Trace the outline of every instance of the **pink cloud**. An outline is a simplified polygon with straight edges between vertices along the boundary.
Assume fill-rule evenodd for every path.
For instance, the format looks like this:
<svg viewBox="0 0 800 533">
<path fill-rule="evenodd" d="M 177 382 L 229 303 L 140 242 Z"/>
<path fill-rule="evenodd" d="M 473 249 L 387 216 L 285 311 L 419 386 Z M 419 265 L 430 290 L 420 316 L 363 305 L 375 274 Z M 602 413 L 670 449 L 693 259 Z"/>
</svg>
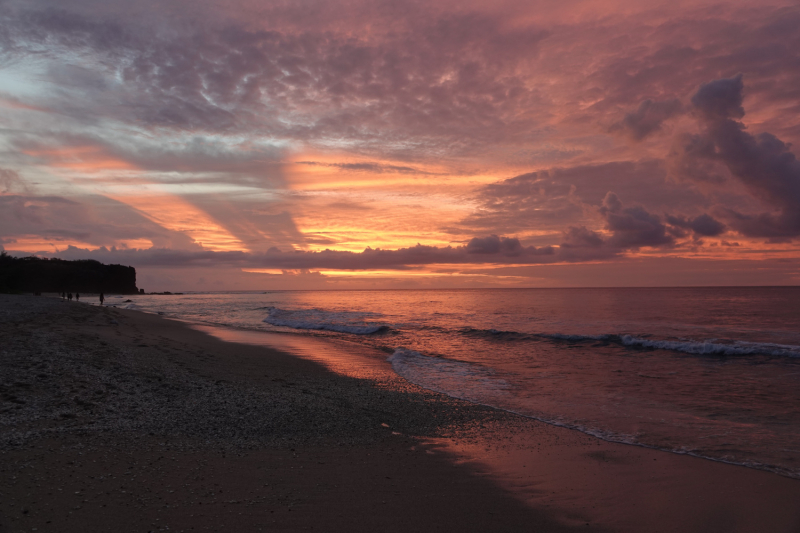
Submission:
<svg viewBox="0 0 800 533">
<path fill-rule="evenodd" d="M 211 261 L 265 268 L 407 268 L 438 263 L 479 264 L 486 262 L 538 264 L 619 259 L 638 250 L 664 254 L 716 245 L 730 255 L 760 247 L 764 240 L 788 242 L 792 253 L 800 230 L 800 172 L 792 145 L 800 141 L 800 9 L 792 3 L 705 2 L 443 3 L 236 2 L 211 6 L 182 2 L 133 11 L 129 3 L 81 0 L 67 4 L 43 1 L 6 1 L 0 19 L 0 44 L 12 60 L 36 73 L 19 80 L 0 113 L 12 125 L 0 134 L 9 150 L 1 155 L 3 242 L 27 235 L 109 249 L 122 241 L 153 242 L 153 250 L 126 253 L 144 265 L 195 265 Z M 102 188 L 151 184 L 183 190 L 180 201 L 253 254 L 221 255 L 202 250 L 190 231 L 159 223 Z M 296 252 L 312 245 L 360 242 L 357 237 L 332 237 L 324 231 L 325 210 L 336 211 L 354 235 L 366 213 L 401 211 L 433 243 L 462 242 L 463 247 L 394 245 L 392 250 Z M 298 220 L 313 207 L 294 188 L 288 166 L 374 176 L 371 184 L 336 185 L 337 197 L 316 203 L 315 234 L 304 235 Z M 400 195 L 428 195 L 440 180 L 437 199 L 454 213 L 447 221 L 410 202 L 393 202 Z M 344 193 L 370 189 L 372 200 L 342 201 Z M 328 193 L 324 176 L 313 185 L 322 199 Z M 37 187 L 24 189 L 21 177 L 35 176 Z M 403 184 L 389 183 L 392 175 L 409 177 Z M 294 157 L 297 153 L 321 154 L 318 159 Z M 288 252 L 267 252 L 274 245 Z"/>
</svg>

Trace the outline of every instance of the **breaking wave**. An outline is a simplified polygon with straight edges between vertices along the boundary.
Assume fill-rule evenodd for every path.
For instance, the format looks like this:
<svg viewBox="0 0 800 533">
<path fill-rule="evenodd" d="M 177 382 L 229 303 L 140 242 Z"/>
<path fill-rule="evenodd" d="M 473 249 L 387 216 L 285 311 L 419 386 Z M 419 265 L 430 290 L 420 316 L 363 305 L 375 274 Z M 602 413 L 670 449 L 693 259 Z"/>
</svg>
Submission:
<svg viewBox="0 0 800 533">
<path fill-rule="evenodd" d="M 423 388 L 456 398 L 498 409 L 556 426 L 572 429 L 607 441 L 632 445 L 684 455 L 689 455 L 725 463 L 744 466 L 773 472 L 793 478 L 800 478 L 800 474 L 797 470 L 754 460 L 736 459 L 728 455 L 721 457 L 698 450 L 690 446 L 677 446 L 664 443 L 648 443 L 641 441 L 638 435 L 624 433 L 592 424 L 585 424 L 563 416 L 541 413 L 516 397 L 513 391 L 514 385 L 497 376 L 494 370 L 484 366 L 446 358 L 423 355 L 419 352 L 399 347 L 387 359 L 396 373 L 408 381 Z M 594 340 L 595 336 L 576 336 Z"/>
<path fill-rule="evenodd" d="M 342 311 L 334 312 L 317 309 L 287 310 L 274 307 L 267 307 L 268 315 L 262 322 L 275 326 L 307 330 L 327 331 L 360 335 L 368 335 L 387 331 L 391 329 L 388 325 L 375 323 L 365 319 L 377 316 L 372 313 L 361 313 Z"/>
<path fill-rule="evenodd" d="M 387 358 L 395 372 L 408 381 L 429 390 L 442 393 L 452 397 L 479 403 L 487 403 L 504 393 L 511 386 L 505 381 L 496 377 L 493 370 L 479 365 L 445 358 L 425 356 L 419 352 L 402 348 L 396 348 L 393 354 Z"/>
<path fill-rule="evenodd" d="M 734 341 L 730 343 L 724 343 L 708 341 L 673 340 L 662 340 L 641 338 L 628 335 L 622 335 L 619 342 L 625 346 L 669 350 L 698 355 L 725 355 L 729 356 L 758 355 L 800 357 L 800 346 L 768 343 L 760 343 L 740 341 Z"/>
<path fill-rule="evenodd" d="M 545 340 L 579 342 L 588 341 L 599 341 L 621 345 L 626 347 L 675 351 L 695 355 L 741 356 L 754 355 L 800 357 L 800 346 L 794 345 L 740 341 L 720 341 L 716 339 L 705 341 L 685 339 L 654 339 L 643 336 L 636 336 L 628 334 L 598 334 L 594 335 L 580 334 L 545 333 L 525 333 L 492 329 L 465 328 L 459 331 L 466 336 L 482 337 L 500 341 L 530 341 Z"/>
</svg>

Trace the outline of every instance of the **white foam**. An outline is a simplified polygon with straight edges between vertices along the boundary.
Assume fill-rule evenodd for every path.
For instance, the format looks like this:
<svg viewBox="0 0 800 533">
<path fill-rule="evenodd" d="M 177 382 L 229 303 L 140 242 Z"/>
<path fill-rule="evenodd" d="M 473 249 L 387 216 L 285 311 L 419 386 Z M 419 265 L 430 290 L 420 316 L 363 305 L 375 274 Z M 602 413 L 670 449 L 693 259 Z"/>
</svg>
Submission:
<svg viewBox="0 0 800 533">
<path fill-rule="evenodd" d="M 637 444 L 635 436 L 617 433 L 576 423 L 559 416 L 548 416 L 541 413 L 535 413 L 523 400 L 522 404 L 512 390 L 513 386 L 503 379 L 496 377 L 494 370 L 480 365 L 444 358 L 426 356 L 416 351 L 400 348 L 396 348 L 393 354 L 387 358 L 395 372 L 408 381 L 426 389 L 444 394 L 451 397 L 498 409 L 556 426 L 572 429 L 609 441 L 630 444 Z"/>
<path fill-rule="evenodd" d="M 540 334 L 537 336 L 558 340 L 580 341 L 585 340 L 607 340 L 612 337 L 606 334 L 600 335 L 591 335 L 569 334 L 563 334 L 555 333 L 553 334 Z"/>
<path fill-rule="evenodd" d="M 381 324 L 366 323 L 363 319 L 374 314 L 368 313 L 342 312 L 330 312 L 317 309 L 293 310 L 287 310 L 269 307 L 269 314 L 262 322 L 277 326 L 308 330 L 329 331 L 361 335 L 367 335 L 387 330 L 388 326 Z"/>
<path fill-rule="evenodd" d="M 493 370 L 479 365 L 450 359 L 426 356 L 418 352 L 402 348 L 396 348 L 393 354 L 387 358 L 396 373 L 410 382 L 429 390 L 442 393 L 452 397 L 479 403 L 483 403 L 496 399 L 498 395 L 506 394 L 510 386 L 506 381 L 496 377 Z"/>
<path fill-rule="evenodd" d="M 318 323 L 299 320 L 284 320 L 268 318 L 263 321 L 272 325 L 292 328 L 296 329 L 317 330 L 323 330 L 363 335 L 375 333 L 385 328 L 382 326 L 351 326 L 332 324 Z"/>
<path fill-rule="evenodd" d="M 469 328 L 464 328 L 459 331 L 465 334 L 476 335 L 488 335 L 494 338 L 508 338 L 508 340 L 522 340 L 534 338 L 540 338 L 556 340 L 576 341 L 595 340 L 608 340 L 613 338 L 614 336 L 606 334 L 599 334 L 595 335 L 581 334 L 543 333 L 527 333 L 516 331 L 508 330 Z"/>
<path fill-rule="evenodd" d="M 800 479 L 800 472 L 779 466 L 752 461 L 739 461 L 726 457 L 718 457 L 703 453 L 686 446 L 675 447 L 654 445 L 641 442 L 637 435 L 628 434 L 586 425 L 562 417 L 532 412 L 529 406 L 515 402 L 516 398 L 510 390 L 512 386 L 505 381 L 495 377 L 492 369 L 469 363 L 436 357 L 428 357 L 418 352 L 397 347 L 393 354 L 387 358 L 396 373 L 410 382 L 429 390 L 441 393 L 451 397 L 491 407 L 556 426 L 579 431 L 609 442 L 614 442 L 685 455 L 708 459 L 713 461 L 770 471 L 786 476 Z"/>
<path fill-rule="evenodd" d="M 715 342 L 704 342 L 684 340 L 657 340 L 641 338 L 623 334 L 620 338 L 622 344 L 626 346 L 638 346 L 648 348 L 670 350 L 699 355 L 764 355 L 800 357 L 800 346 L 759 343 L 739 341 L 732 344 L 726 344 Z"/>
<path fill-rule="evenodd" d="M 535 334 L 539 337 L 557 340 L 578 341 L 589 340 L 608 341 L 622 344 L 624 346 L 648 348 L 676 351 L 696 355 L 760 355 L 800 357 L 800 346 L 783 344 L 736 341 L 725 343 L 714 339 L 706 341 L 655 339 L 637 337 L 629 334 L 617 335 L 608 334 L 596 335 L 566 334 L 556 333 Z"/>
</svg>

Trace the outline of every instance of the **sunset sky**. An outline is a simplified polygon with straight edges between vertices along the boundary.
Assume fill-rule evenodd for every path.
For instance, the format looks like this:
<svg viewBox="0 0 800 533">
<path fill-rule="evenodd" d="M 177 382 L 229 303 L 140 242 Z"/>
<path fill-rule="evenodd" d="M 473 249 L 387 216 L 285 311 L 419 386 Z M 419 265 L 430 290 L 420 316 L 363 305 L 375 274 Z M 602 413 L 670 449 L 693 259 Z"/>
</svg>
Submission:
<svg viewBox="0 0 800 533">
<path fill-rule="evenodd" d="M 468 1 L 70 0 L 0 0 L 0 247 L 12 255 L 94 259 L 136 266 L 139 286 L 149 290 L 727 285 L 800 285 L 800 61 L 800 7 L 796 2 L 610 1 Z"/>
</svg>

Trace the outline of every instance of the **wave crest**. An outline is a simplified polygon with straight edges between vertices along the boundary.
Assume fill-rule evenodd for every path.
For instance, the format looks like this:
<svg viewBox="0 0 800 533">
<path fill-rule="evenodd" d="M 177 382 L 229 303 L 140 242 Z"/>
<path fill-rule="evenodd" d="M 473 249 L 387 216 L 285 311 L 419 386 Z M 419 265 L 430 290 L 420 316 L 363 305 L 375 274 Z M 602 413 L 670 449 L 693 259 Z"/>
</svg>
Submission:
<svg viewBox="0 0 800 533">
<path fill-rule="evenodd" d="M 757 355 L 780 356 L 800 357 L 800 346 L 736 341 L 730 344 L 707 341 L 673 340 L 662 340 L 641 338 L 623 334 L 620 338 L 620 343 L 625 346 L 669 350 L 698 355 L 726 355 L 730 356 L 745 355 Z"/>
<path fill-rule="evenodd" d="M 287 310 L 274 307 L 266 307 L 270 312 L 263 322 L 276 326 L 297 329 L 338 332 L 359 335 L 367 335 L 390 331 L 390 327 L 383 324 L 376 324 L 364 321 L 364 318 L 374 316 L 374 313 L 362 313 L 342 311 L 338 312 L 333 312 L 317 309 L 295 310 Z"/>
<path fill-rule="evenodd" d="M 438 357 L 425 356 L 419 352 L 402 348 L 396 348 L 393 354 L 387 358 L 395 372 L 408 381 L 429 390 L 442 393 L 452 397 L 479 403 L 485 403 L 505 392 L 510 386 L 507 382 L 496 377 L 492 369 L 471 363 Z"/>
<path fill-rule="evenodd" d="M 491 329 L 463 328 L 460 333 L 467 336 L 484 338 L 496 341 L 537 341 L 544 340 L 573 342 L 598 341 L 616 344 L 631 348 L 658 349 L 698 355 L 743 356 L 754 355 L 800 357 L 800 346 L 769 343 L 750 342 L 737 340 L 729 342 L 703 341 L 684 339 L 653 339 L 646 336 L 636 336 L 629 334 L 593 334 L 531 333 Z"/>
</svg>

